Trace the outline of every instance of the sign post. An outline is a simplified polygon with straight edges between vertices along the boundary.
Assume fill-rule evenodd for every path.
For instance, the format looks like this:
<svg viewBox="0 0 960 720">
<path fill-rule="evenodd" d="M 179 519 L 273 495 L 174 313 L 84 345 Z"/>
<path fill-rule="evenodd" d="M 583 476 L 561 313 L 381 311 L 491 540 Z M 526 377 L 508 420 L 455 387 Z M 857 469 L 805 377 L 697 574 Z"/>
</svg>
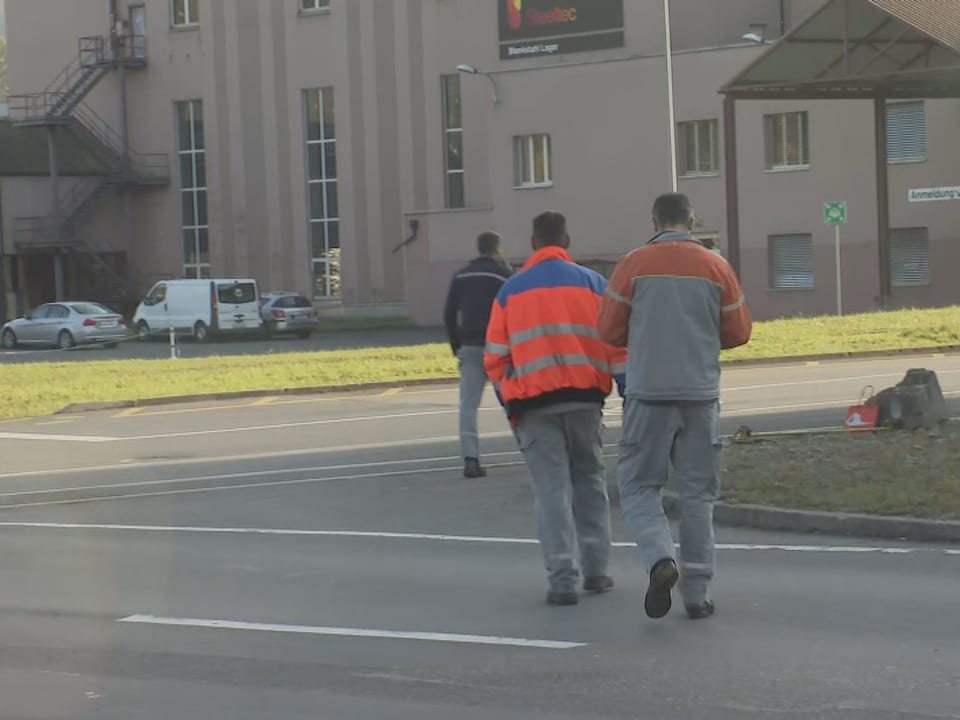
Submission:
<svg viewBox="0 0 960 720">
<path fill-rule="evenodd" d="M 835 230 L 836 274 L 837 296 L 837 316 L 843 316 L 842 291 L 842 263 L 841 240 L 841 226 L 847 223 L 847 206 L 845 202 L 825 202 L 824 207 L 824 220 L 827 225 L 833 225 Z"/>
</svg>

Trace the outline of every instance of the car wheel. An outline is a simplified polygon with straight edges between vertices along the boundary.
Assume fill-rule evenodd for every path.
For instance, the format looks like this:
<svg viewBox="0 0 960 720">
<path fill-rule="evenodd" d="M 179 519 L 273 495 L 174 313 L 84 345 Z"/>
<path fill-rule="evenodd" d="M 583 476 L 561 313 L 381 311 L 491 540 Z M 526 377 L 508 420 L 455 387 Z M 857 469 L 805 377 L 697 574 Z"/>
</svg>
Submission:
<svg viewBox="0 0 960 720">
<path fill-rule="evenodd" d="M 12 329 L 8 329 L 3 332 L 3 346 L 5 349 L 12 350 L 17 347 L 17 340 L 15 334 Z"/>
<path fill-rule="evenodd" d="M 58 339 L 58 345 L 63 350 L 68 350 L 75 347 L 75 342 L 74 338 L 70 332 L 66 330 L 60 332 Z"/>
<path fill-rule="evenodd" d="M 140 321 L 137 325 L 137 332 L 139 340 L 143 342 L 150 342 L 152 339 L 152 334 L 150 329 L 148 325 L 145 321 Z"/>
<path fill-rule="evenodd" d="M 194 327 L 194 338 L 199 343 L 203 343 L 208 340 L 209 332 L 207 325 L 201 321 L 198 321 Z"/>
</svg>

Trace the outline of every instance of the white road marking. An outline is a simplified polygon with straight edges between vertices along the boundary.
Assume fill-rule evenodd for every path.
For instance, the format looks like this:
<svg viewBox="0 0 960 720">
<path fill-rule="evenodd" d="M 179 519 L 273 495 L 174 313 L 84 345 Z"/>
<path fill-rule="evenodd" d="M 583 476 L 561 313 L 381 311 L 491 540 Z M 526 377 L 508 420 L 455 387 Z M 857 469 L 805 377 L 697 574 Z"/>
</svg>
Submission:
<svg viewBox="0 0 960 720">
<path fill-rule="evenodd" d="M 217 464 L 228 462 L 264 460 L 336 453 L 399 448 L 422 445 L 427 443 L 458 442 L 460 436 L 439 436 L 424 438 L 414 438 L 406 440 L 292 450 L 272 451 L 268 452 L 181 459 L 139 462 L 131 460 L 110 464 L 37 470 L 0 474 L 0 479 L 12 479 L 42 476 L 71 475 L 86 473 L 97 473 L 114 470 L 127 470 L 133 468 L 147 468 L 204 464 Z M 497 439 L 514 437 L 510 430 L 491 433 L 481 433 L 481 439 Z"/>
<path fill-rule="evenodd" d="M 321 426 L 363 422 L 370 422 L 392 420 L 408 420 L 413 418 L 455 415 L 460 412 L 456 408 L 447 410 L 415 412 L 373 416 L 330 418 L 319 420 L 268 424 L 255 426 L 245 426 L 226 428 L 214 428 L 210 429 L 132 436 L 126 436 L 115 439 L 120 442 L 136 442 L 143 441 L 242 433 L 259 432 L 274 430 Z M 503 412 L 501 408 L 480 408 L 480 411 L 495 411 Z"/>
<path fill-rule="evenodd" d="M 115 442 L 117 438 L 108 437 L 52 434 L 34 433 L 0 432 L 0 440 L 23 441 L 39 441 L 54 442 L 77 443 L 100 444 L 104 443 Z"/>
<path fill-rule="evenodd" d="M 376 531 L 325 530 L 183 526 L 63 523 L 0 522 L 0 529 L 127 532 L 150 534 L 241 535 L 260 536 L 418 541 L 444 543 L 535 546 L 539 540 L 527 538 Z M 727 552 L 778 552 L 824 554 L 848 554 L 907 555 L 932 552 L 960 557 L 960 549 L 946 549 L 930 547 L 896 547 L 840 545 L 729 543 L 718 543 L 715 549 Z M 614 542 L 613 547 L 619 549 L 632 549 L 637 546 L 631 542 Z"/>
<path fill-rule="evenodd" d="M 85 498 L 71 498 L 67 499 L 18 503 L 0 505 L 0 510 L 6 510 L 68 505 L 91 504 L 105 502 L 231 491 L 249 489 L 318 484 L 355 480 L 396 477 L 408 477 L 414 474 L 422 475 L 455 472 L 462 471 L 462 465 L 433 468 L 420 468 L 388 472 L 348 475 L 320 478 L 311 478 L 253 483 L 244 483 L 207 487 L 148 492 L 131 493 Z M 523 465 L 522 461 L 510 463 L 501 463 L 490 465 L 491 469 Z"/>
<path fill-rule="evenodd" d="M 363 463 L 295 468 L 273 469 L 189 477 L 179 477 L 146 481 L 109 483 L 104 484 L 49 488 L 42 488 L 0 493 L 0 498 L 10 498 L 103 490 L 147 487 L 165 485 L 172 485 L 247 478 L 347 470 L 379 467 L 411 465 L 421 463 L 430 464 L 440 462 L 460 461 L 460 456 L 443 456 Z M 492 452 L 484 454 L 486 458 L 510 456 L 519 456 L 519 450 L 510 452 Z M 415 468 L 408 471 L 412 474 L 418 472 L 424 468 Z"/>
<path fill-rule="evenodd" d="M 567 650 L 584 647 L 585 643 L 462 634 L 427 632 L 415 632 L 351 628 L 293 625 L 202 619 L 156 617 L 149 615 L 135 615 L 117 620 L 118 623 L 173 627 L 226 630 L 335 637 L 365 638 L 478 645 L 486 645 L 551 650 Z"/>
</svg>

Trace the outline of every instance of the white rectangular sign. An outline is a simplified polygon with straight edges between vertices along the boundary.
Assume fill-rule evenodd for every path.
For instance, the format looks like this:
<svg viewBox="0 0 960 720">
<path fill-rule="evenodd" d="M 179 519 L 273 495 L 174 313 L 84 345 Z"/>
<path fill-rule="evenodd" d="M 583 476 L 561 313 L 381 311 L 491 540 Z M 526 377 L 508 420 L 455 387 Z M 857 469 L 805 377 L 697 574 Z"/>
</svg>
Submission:
<svg viewBox="0 0 960 720">
<path fill-rule="evenodd" d="M 960 186 L 952 187 L 927 188 L 923 189 L 909 189 L 909 202 L 914 203 L 940 201 L 948 201 L 953 200 L 960 201 Z"/>
</svg>

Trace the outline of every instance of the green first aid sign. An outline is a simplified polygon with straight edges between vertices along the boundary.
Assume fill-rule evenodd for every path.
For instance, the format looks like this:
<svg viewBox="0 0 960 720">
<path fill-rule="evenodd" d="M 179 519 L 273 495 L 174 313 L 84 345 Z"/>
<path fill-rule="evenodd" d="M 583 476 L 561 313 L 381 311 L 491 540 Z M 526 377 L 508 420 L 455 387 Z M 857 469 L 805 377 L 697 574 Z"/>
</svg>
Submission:
<svg viewBox="0 0 960 720">
<path fill-rule="evenodd" d="M 827 225 L 841 225 L 847 223 L 847 206 L 845 202 L 828 202 L 824 204 L 824 220 Z"/>
</svg>

